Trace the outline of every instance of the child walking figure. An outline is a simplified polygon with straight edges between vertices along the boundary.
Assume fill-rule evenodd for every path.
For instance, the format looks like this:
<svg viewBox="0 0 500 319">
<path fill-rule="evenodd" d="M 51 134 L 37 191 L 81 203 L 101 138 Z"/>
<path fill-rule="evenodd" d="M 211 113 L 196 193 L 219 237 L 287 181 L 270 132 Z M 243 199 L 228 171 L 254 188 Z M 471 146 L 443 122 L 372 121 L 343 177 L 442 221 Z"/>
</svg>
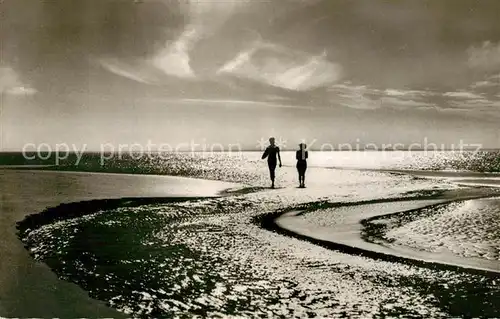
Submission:
<svg viewBox="0 0 500 319">
<path fill-rule="evenodd" d="M 298 172 L 299 178 L 299 187 L 301 188 L 305 188 L 305 173 L 307 168 L 307 164 L 308 152 L 306 149 L 306 144 L 302 143 L 299 144 L 299 149 L 296 153 L 296 158 L 297 162 L 296 167 Z"/>
</svg>

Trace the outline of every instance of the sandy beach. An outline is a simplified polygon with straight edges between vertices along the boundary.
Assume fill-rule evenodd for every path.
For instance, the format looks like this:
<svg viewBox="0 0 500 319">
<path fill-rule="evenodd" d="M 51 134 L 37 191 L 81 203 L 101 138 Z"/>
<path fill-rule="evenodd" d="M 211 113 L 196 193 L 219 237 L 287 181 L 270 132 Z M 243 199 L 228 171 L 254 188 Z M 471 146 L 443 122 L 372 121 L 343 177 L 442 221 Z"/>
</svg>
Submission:
<svg viewBox="0 0 500 319">
<path fill-rule="evenodd" d="M 459 301 L 431 301 L 428 294 L 420 292 L 420 285 L 403 278 L 420 278 L 430 286 L 439 283 L 443 275 L 450 288 L 433 292 L 445 296 L 456 289 L 483 289 L 497 291 L 491 284 L 499 262 L 483 259 L 462 258 L 458 255 L 424 252 L 404 246 L 392 246 L 363 240 L 362 221 L 452 201 L 498 196 L 497 187 L 466 187 L 468 177 L 449 178 L 438 173 L 430 178 L 415 178 L 408 174 L 347 169 L 339 170 L 315 168 L 309 174 L 308 189 L 294 187 L 292 167 L 283 167 L 279 188 L 272 190 L 259 186 L 169 176 L 20 170 L 1 170 L 3 188 L 2 224 L 9 239 L 2 248 L 8 258 L 2 264 L 2 316 L 117 316 L 123 313 L 145 317 L 165 314 L 184 313 L 211 315 L 223 314 L 304 316 L 308 311 L 320 316 L 346 314 L 357 316 L 384 314 L 424 314 L 439 317 L 463 312 Z M 126 239 L 132 227 L 140 240 L 104 254 L 92 241 L 115 245 Z M 284 309 L 271 307 L 262 289 L 271 289 Z M 99 258 L 86 261 L 74 253 L 77 238 L 85 240 L 78 250 Z M 16 235 L 15 225 L 29 215 L 33 216 L 21 223 L 22 238 L 29 253 Z M 125 266 L 139 271 L 140 277 L 119 274 Z M 348 274 L 369 276 L 354 287 Z M 318 294 L 332 297 L 331 302 L 311 303 Z M 231 311 L 227 304 L 242 298 L 250 298 Z M 92 260 L 115 264 L 113 270 L 99 266 Z M 384 303 L 401 310 L 376 310 Z M 473 313 L 496 313 L 495 308 L 486 308 Z M 96 286 L 102 276 L 110 281 L 104 286 Z M 167 271 L 165 260 L 179 266 Z M 484 180 L 485 185 L 496 186 L 496 181 Z M 168 200 L 180 197 L 189 196 L 180 202 Z M 289 298 L 292 292 L 305 298 Z M 465 281 L 484 287 L 466 286 Z M 395 294 L 400 297 L 397 302 L 390 297 Z M 215 263 L 213 267 L 207 268 L 206 263 Z M 193 261 L 186 257 L 199 255 Z M 484 305 L 485 300 L 472 302 Z M 221 305 L 212 309 L 209 304 Z M 142 253 L 131 253 L 141 248 Z M 292 289 L 288 283 L 298 285 Z"/>
<path fill-rule="evenodd" d="M 16 224 L 28 215 L 40 212 L 48 208 L 64 203 L 95 199 L 129 197 L 180 196 L 213 196 L 223 189 L 236 186 L 235 184 L 182 178 L 175 178 L 163 176 L 148 176 L 134 175 L 54 172 L 40 171 L 0 170 L 1 204 L 0 225 L 3 236 L 0 247 L 0 317 L 124 317 L 123 314 L 105 306 L 104 302 L 89 298 L 88 293 L 76 285 L 59 279 L 45 264 L 34 260 L 16 235 Z"/>
</svg>

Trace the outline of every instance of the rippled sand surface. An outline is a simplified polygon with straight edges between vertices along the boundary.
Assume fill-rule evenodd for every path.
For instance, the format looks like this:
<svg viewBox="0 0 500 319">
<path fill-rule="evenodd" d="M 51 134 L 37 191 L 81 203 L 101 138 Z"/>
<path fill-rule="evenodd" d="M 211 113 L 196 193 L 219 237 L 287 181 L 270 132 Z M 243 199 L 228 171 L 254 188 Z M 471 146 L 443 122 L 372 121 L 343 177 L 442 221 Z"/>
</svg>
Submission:
<svg viewBox="0 0 500 319">
<path fill-rule="evenodd" d="M 500 260 L 500 254 L 500 203 L 498 199 L 478 199 L 474 200 L 462 201 L 434 207 L 426 208 L 416 212 L 411 216 L 394 216 L 389 219 L 380 219 L 378 223 L 385 223 L 389 226 L 384 235 L 385 239 L 396 245 L 402 245 L 425 251 L 444 253 L 450 253 L 464 257 L 478 257 L 493 260 Z"/>
</svg>

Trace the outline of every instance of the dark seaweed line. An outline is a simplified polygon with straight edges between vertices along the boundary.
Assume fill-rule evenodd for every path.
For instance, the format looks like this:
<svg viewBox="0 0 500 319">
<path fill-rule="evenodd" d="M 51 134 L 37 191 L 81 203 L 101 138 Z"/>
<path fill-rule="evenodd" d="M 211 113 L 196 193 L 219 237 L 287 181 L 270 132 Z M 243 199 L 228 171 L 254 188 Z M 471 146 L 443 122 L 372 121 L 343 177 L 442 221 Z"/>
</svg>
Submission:
<svg viewBox="0 0 500 319">
<path fill-rule="evenodd" d="M 376 260 L 399 263 L 414 266 L 435 270 L 453 271 L 463 273 L 483 276 L 489 278 L 496 279 L 500 278 L 500 273 L 484 270 L 470 268 L 427 261 L 397 256 L 373 251 L 325 240 L 317 239 L 288 230 L 277 225 L 276 220 L 284 214 L 293 211 L 302 211 L 298 214 L 303 214 L 325 208 L 353 206 L 396 201 L 400 201 L 399 197 L 397 200 L 387 199 L 381 199 L 356 202 L 343 202 L 329 203 L 325 201 L 296 206 L 292 208 L 286 208 L 282 210 L 262 214 L 253 218 L 253 222 L 265 229 L 276 233 L 282 235 L 308 242 L 327 249 L 343 253 L 365 257 Z M 445 204 L 441 203 L 424 206 L 428 207 Z M 475 198 L 483 198 L 491 196 L 479 196 Z M 425 198 L 417 197 L 421 200 L 430 198 Z M 456 200 L 450 200 L 447 202 L 452 202 Z M 410 197 L 405 200 L 412 200 Z"/>
</svg>

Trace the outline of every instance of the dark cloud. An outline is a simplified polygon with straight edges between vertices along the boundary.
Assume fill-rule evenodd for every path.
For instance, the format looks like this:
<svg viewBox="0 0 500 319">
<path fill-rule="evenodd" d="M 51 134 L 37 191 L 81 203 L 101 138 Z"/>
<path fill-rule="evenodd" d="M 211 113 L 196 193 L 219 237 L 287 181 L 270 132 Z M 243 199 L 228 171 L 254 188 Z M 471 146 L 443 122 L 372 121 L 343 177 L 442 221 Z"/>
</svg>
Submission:
<svg viewBox="0 0 500 319">
<path fill-rule="evenodd" d="M 162 1 L 140 2 L 120 0 L 52 0 L 48 1 L 6 0 L 2 4 L 3 17 L 2 24 L 2 52 L 5 64 L 13 66 L 24 78 L 36 82 L 34 85 L 52 89 L 62 83 L 85 82 L 90 67 L 89 60 L 96 56 L 106 56 L 131 58 L 144 57 L 151 54 L 182 29 L 183 17 L 176 2 L 170 1 L 168 7 Z"/>
<path fill-rule="evenodd" d="M 387 87 L 413 87 L 417 88 L 436 87 L 446 89 L 451 87 L 463 85 L 469 81 L 467 77 L 476 75 L 468 74 L 466 50 L 473 44 L 488 40 L 493 41 L 500 37 L 500 3 L 496 1 L 452 1 L 448 0 L 434 1 L 414 1 L 410 0 L 392 1 L 363 0 L 357 1 L 341 1 L 324 1 L 299 12 L 281 17 L 274 25 L 273 40 L 283 44 L 289 44 L 312 50 L 327 49 L 330 57 L 340 62 L 345 68 L 346 75 L 361 83 Z"/>
</svg>

